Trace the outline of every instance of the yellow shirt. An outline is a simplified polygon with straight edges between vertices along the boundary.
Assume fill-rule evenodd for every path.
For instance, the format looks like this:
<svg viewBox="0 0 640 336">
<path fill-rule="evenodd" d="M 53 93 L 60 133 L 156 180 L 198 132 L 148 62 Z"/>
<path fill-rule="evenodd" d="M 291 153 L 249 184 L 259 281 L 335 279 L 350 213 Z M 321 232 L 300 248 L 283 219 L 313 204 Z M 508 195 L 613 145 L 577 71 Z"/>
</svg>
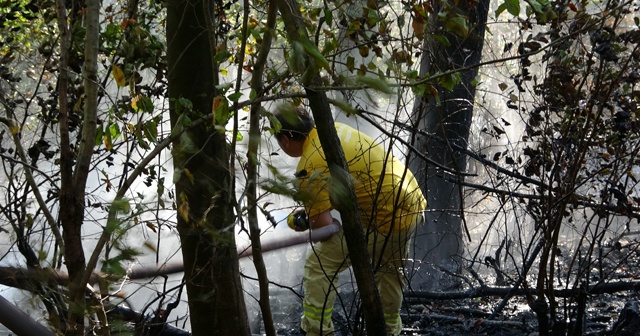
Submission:
<svg viewBox="0 0 640 336">
<path fill-rule="evenodd" d="M 400 162 L 385 150 L 383 146 L 365 134 L 344 124 L 335 123 L 336 130 L 341 143 L 353 182 L 361 213 L 363 223 L 365 226 L 373 225 L 379 232 L 400 231 L 415 223 L 426 207 L 426 201 L 413 174 Z M 333 208 L 330 202 L 330 192 L 337 198 L 333 201 L 339 202 L 339 195 L 344 192 L 336 183 L 332 183 L 329 171 L 316 129 L 313 129 L 304 143 L 301 157 L 297 167 L 297 175 L 303 201 L 310 217 Z"/>
</svg>

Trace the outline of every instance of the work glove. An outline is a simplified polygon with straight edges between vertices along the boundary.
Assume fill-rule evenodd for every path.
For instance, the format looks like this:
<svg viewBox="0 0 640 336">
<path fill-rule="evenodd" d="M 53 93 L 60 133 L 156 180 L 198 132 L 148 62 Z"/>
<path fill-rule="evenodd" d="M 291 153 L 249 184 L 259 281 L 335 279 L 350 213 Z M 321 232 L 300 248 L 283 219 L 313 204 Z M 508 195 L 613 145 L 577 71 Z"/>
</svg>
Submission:
<svg viewBox="0 0 640 336">
<path fill-rule="evenodd" d="M 290 228 L 296 231 L 304 231 L 309 229 L 309 219 L 305 209 L 303 208 L 297 208 L 288 215 L 287 219 L 287 223 Z"/>
</svg>

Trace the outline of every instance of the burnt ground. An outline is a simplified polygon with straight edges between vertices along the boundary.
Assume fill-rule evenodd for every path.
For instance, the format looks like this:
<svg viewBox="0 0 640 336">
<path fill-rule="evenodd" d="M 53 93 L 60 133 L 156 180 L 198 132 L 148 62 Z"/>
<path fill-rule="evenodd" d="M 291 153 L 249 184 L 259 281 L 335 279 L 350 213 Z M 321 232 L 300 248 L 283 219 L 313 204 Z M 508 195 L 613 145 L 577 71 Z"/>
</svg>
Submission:
<svg viewBox="0 0 640 336">
<path fill-rule="evenodd" d="M 408 308 L 403 309 L 402 315 L 404 327 L 401 335 L 420 335 L 439 336 L 462 335 L 519 336 L 537 336 L 537 319 L 522 297 L 513 297 L 496 318 L 490 318 L 492 311 L 500 302 L 499 298 L 489 300 L 485 299 L 471 299 L 444 301 L 428 301 L 408 303 Z M 625 304 L 639 299 L 635 293 L 626 292 L 615 294 L 605 294 L 592 297 L 587 306 L 583 332 L 579 335 L 604 336 L 623 336 L 640 335 L 640 314 L 626 320 L 626 328 L 618 321 Z M 339 314 L 334 314 L 334 323 L 336 327 L 335 336 L 348 336 L 361 334 L 348 329 L 345 316 Z M 293 318 L 296 322 L 286 325 L 279 325 L 278 336 L 295 336 L 299 335 L 297 328 L 299 318 Z M 554 335 L 570 335 L 565 325 L 565 332 L 558 331 L 550 333 Z"/>
<path fill-rule="evenodd" d="M 570 330 L 581 329 L 573 327 L 576 317 L 575 299 L 569 300 L 557 297 L 556 316 L 562 317 L 551 335 L 627 336 L 636 335 L 640 336 L 640 241 L 634 240 L 621 240 L 602 248 L 598 258 L 585 269 L 590 269 L 589 280 L 590 284 L 604 284 L 609 288 L 596 295 L 586 294 L 581 333 L 571 333 Z M 469 299 L 449 300 L 419 299 L 415 297 L 406 297 L 402 315 L 404 325 L 402 335 L 426 335 L 443 336 L 453 335 L 534 336 L 538 334 L 538 321 L 523 295 L 512 297 L 495 316 L 491 315 L 502 302 L 500 295 Z M 301 310 L 299 301 L 285 309 L 286 318 L 277 324 L 278 335 L 285 336 L 297 335 Z M 348 336 L 361 334 L 348 329 L 356 323 L 347 323 L 346 320 L 357 321 L 357 309 L 350 309 L 356 313 L 345 314 L 346 309 L 334 309 L 333 319 L 336 327 L 336 336 Z M 571 258 L 564 261 L 559 257 L 557 269 L 571 269 Z M 585 250 L 583 256 L 588 255 L 589 251 Z M 352 299 L 346 298 L 346 303 Z"/>
<path fill-rule="evenodd" d="M 517 297 L 512 299 L 502 312 L 495 317 L 491 317 L 492 311 L 499 303 L 499 299 L 472 299 L 411 305 L 403 316 L 404 327 L 402 335 L 432 335 L 436 336 L 457 335 L 525 336 L 537 335 L 538 322 L 536 317 L 522 298 Z M 586 319 L 582 335 L 617 335 L 620 333 L 612 333 L 613 327 L 626 301 L 636 299 L 627 295 L 603 295 L 599 298 L 593 298 L 586 313 Z M 565 334 L 564 332 L 554 332 L 558 335 Z"/>
<path fill-rule="evenodd" d="M 440 336 L 457 335 L 530 336 L 538 335 L 538 322 L 536 316 L 527 303 L 524 296 L 513 296 L 495 316 L 491 316 L 495 309 L 500 306 L 502 299 L 497 296 L 480 298 L 452 300 L 434 300 L 405 297 L 405 307 L 401 313 L 404 325 L 402 335 L 427 335 Z M 593 283 L 598 283 L 598 275 L 607 274 L 605 282 L 609 284 L 616 283 L 622 285 L 606 294 L 587 295 L 586 300 L 582 332 L 577 335 L 604 336 L 623 336 L 640 335 L 640 259 L 640 248 L 633 251 L 621 251 L 607 255 L 608 260 L 592 277 Z M 570 325 L 575 322 L 575 300 L 568 300 L 557 298 L 557 316 L 568 316 L 565 322 L 557 322 L 555 331 L 550 335 L 576 335 L 568 330 L 575 329 Z M 295 307 L 285 312 L 286 318 L 277 324 L 278 335 L 285 336 L 298 335 L 299 318 L 302 313 L 299 302 L 289 307 Z M 336 327 L 335 336 L 348 336 L 362 334 L 348 329 L 355 324 L 347 322 L 356 320 L 357 312 L 349 314 L 349 318 L 334 308 L 333 320 Z"/>
</svg>

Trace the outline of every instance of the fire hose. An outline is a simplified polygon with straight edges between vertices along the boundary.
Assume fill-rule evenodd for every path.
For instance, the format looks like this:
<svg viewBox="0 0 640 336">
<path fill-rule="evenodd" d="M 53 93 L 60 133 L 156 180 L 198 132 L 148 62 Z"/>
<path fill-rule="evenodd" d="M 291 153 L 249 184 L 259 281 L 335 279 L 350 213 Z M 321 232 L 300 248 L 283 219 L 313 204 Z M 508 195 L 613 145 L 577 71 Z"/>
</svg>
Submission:
<svg viewBox="0 0 640 336">
<path fill-rule="evenodd" d="M 287 247 L 313 242 L 317 242 L 325 240 L 340 230 L 340 223 L 334 219 L 333 223 L 318 229 L 301 232 L 289 231 L 288 235 L 283 235 L 261 242 L 261 248 L 262 252 L 266 252 L 276 250 Z M 253 250 L 250 246 L 238 248 L 238 253 L 239 259 L 253 255 Z"/>
<path fill-rule="evenodd" d="M 287 232 L 261 242 L 261 251 L 264 252 L 272 251 L 292 246 L 304 244 L 311 242 L 319 242 L 327 239 L 340 230 L 340 223 L 334 219 L 334 222 L 321 228 L 302 232 L 296 232 L 288 229 Z M 129 279 L 136 279 L 151 278 L 156 276 L 173 274 L 183 272 L 184 268 L 182 262 L 175 262 L 173 263 L 166 263 L 160 266 L 145 267 L 139 266 L 132 269 L 128 272 Z M 239 258 L 245 258 L 253 255 L 253 250 L 250 244 L 247 246 L 242 246 L 237 249 Z"/>
</svg>

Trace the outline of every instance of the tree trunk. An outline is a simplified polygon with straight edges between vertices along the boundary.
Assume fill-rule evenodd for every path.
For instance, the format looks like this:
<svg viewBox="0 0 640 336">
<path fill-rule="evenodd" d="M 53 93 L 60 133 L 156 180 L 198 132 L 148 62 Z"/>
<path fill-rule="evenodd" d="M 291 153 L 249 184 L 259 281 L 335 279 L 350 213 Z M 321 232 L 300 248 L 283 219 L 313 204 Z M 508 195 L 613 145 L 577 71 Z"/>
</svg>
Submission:
<svg viewBox="0 0 640 336">
<path fill-rule="evenodd" d="M 366 239 L 359 214 L 358 205 L 353 186 L 348 170 L 348 166 L 338 137 L 335 128 L 328 99 L 323 91 L 315 91 L 313 87 L 322 85 L 319 69 L 321 61 L 317 58 L 312 59 L 307 50 L 305 58 L 305 67 L 302 79 L 310 106 L 317 126 L 319 139 L 323 148 L 334 148 L 335 150 L 324 150 L 331 177 L 335 182 L 350 191 L 337 203 L 335 199 L 331 200 L 332 206 L 339 211 L 343 222 L 343 229 L 363 308 L 367 334 L 372 336 L 377 335 L 386 335 L 386 327 L 379 294 L 374 278 L 373 269 L 367 247 Z M 297 2 L 290 0 L 278 0 L 278 6 L 285 25 L 289 41 L 293 43 L 298 43 L 309 48 L 316 48 L 309 39 L 304 23 L 300 20 L 302 16 Z"/>
<path fill-rule="evenodd" d="M 68 72 L 71 33 L 64 1 L 57 1 L 56 5 L 61 45 L 60 74 L 58 82 L 60 138 L 60 169 L 61 173 L 60 186 L 60 223 L 63 229 L 64 250 L 65 262 L 71 279 L 69 286 L 70 315 L 68 320 L 69 326 L 65 333 L 71 335 L 84 335 L 85 293 L 85 287 L 82 281 L 86 266 L 81 233 L 84 220 L 84 211 L 86 182 L 94 149 L 97 115 L 97 56 L 99 41 L 99 2 L 95 0 L 86 1 L 84 22 L 86 34 L 83 72 L 85 97 L 83 119 L 82 140 L 76 153 L 72 150 L 70 138 L 69 117 L 71 111 L 68 101 L 68 93 L 69 81 Z"/>
<path fill-rule="evenodd" d="M 437 90 L 437 96 L 427 89 L 424 95 L 417 100 L 413 113 L 413 120 L 418 132 L 413 145 L 434 161 L 448 168 L 452 171 L 466 172 L 467 158 L 459 149 L 466 149 L 472 117 L 475 92 L 474 82 L 479 69 L 473 66 L 480 62 L 489 4 L 489 0 L 482 0 L 472 7 L 470 2 L 460 2 L 457 6 L 443 1 L 436 1 L 427 26 L 436 32 L 426 31 L 420 71 L 421 78 L 426 78 L 437 73 L 468 67 L 473 68 L 460 70 L 461 81 L 450 91 L 435 82 L 429 83 Z M 446 288 L 457 285 L 457 279 L 446 277 L 447 271 L 457 272 L 460 268 L 461 255 L 463 251 L 463 211 L 462 186 L 455 181 L 463 180 L 463 176 L 452 174 L 413 155 L 409 159 L 409 167 L 419 181 L 428 201 L 425 224 L 418 228 L 411 253 L 411 258 L 415 261 L 414 270 L 410 270 L 411 288 L 418 290 L 430 290 Z M 459 36 L 445 30 L 445 25 L 436 13 L 440 12 L 446 6 L 453 9 L 461 16 L 468 18 L 469 33 L 465 36 Z M 433 38 L 434 34 L 442 34 L 449 40 L 449 47 Z"/>
<path fill-rule="evenodd" d="M 260 103 L 252 103 L 250 111 L 250 118 L 249 139 L 247 155 L 247 180 L 246 184 L 248 209 L 247 209 L 251 243 L 252 247 L 253 261 L 259 281 L 259 304 L 266 336 L 275 336 L 276 332 L 271 309 L 269 287 L 269 280 L 263 256 L 264 248 L 260 238 L 261 232 L 258 220 L 258 205 L 257 184 L 259 173 L 259 167 L 258 154 L 261 137 L 260 121 L 262 107 Z M 265 31 L 258 55 L 253 68 L 253 75 L 251 81 L 251 87 L 256 93 L 257 98 L 264 96 L 264 85 L 262 76 L 271 48 L 273 37 L 272 32 L 276 24 L 278 10 L 275 0 L 270 0 L 267 4 L 267 26 L 269 30 Z"/>
<path fill-rule="evenodd" d="M 181 239 L 187 291 L 189 297 L 190 319 L 193 335 L 249 335 L 250 331 L 239 273 L 239 266 L 235 243 L 234 218 L 230 201 L 230 190 L 229 152 L 224 134 L 217 131 L 208 123 L 203 123 L 196 127 L 184 128 L 191 121 L 211 113 L 218 68 L 213 64 L 212 45 L 214 30 L 207 30 L 207 22 L 212 22 L 214 6 L 207 1 L 197 0 L 169 0 L 167 9 L 168 77 L 172 132 L 184 131 L 174 144 L 173 154 L 178 213 L 178 229 Z"/>
</svg>

